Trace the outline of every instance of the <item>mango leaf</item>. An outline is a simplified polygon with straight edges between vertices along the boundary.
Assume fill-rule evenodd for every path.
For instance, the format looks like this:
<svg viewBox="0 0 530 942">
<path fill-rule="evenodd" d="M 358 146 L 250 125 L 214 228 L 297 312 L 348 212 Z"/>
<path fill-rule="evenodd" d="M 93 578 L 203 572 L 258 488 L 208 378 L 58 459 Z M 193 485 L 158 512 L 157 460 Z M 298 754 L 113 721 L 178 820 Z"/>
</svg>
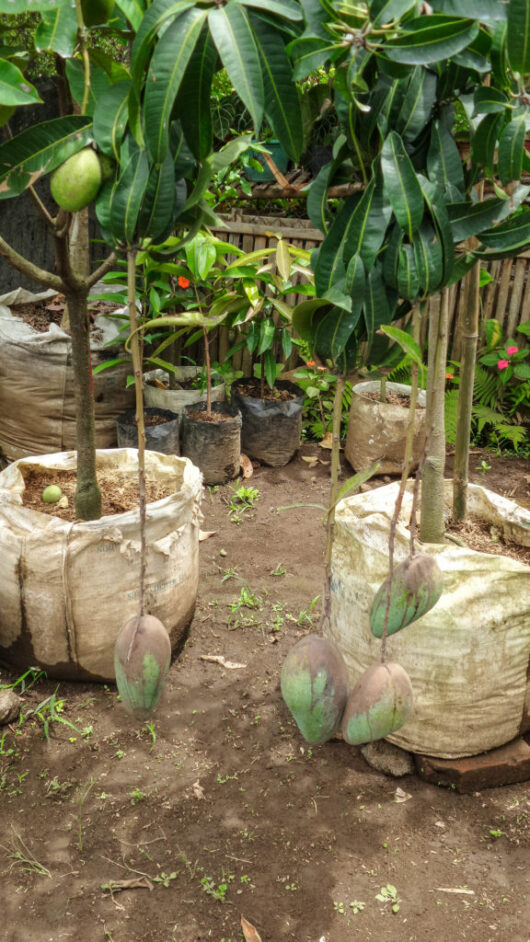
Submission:
<svg viewBox="0 0 530 942">
<path fill-rule="evenodd" d="M 514 255 L 518 254 L 530 241 L 530 208 L 524 207 L 518 215 L 493 228 L 487 230 L 480 233 L 480 242 L 489 249 L 505 252 L 513 251 Z"/>
<path fill-rule="evenodd" d="M 246 133 L 230 141 L 212 155 L 211 160 L 214 173 L 218 173 L 239 158 L 240 155 L 250 147 L 252 139 L 251 133 Z"/>
<path fill-rule="evenodd" d="M 319 321 L 315 334 L 314 349 L 321 359 L 330 359 L 334 361 L 340 356 L 355 328 L 358 319 L 351 313 L 333 306 Z"/>
<path fill-rule="evenodd" d="M 495 222 L 499 222 L 507 216 L 511 211 L 505 200 L 494 198 L 489 198 L 477 204 L 471 204 L 467 202 L 448 204 L 447 209 L 453 235 L 454 242 L 460 242 L 486 230 Z"/>
<path fill-rule="evenodd" d="M 368 274 L 367 284 L 364 301 L 363 310 L 363 316 L 366 328 L 368 345 L 371 345 L 376 330 L 384 323 L 390 321 L 390 310 L 382 276 L 380 265 L 375 265 Z"/>
<path fill-rule="evenodd" d="M 475 39 L 479 30 L 478 24 L 468 19 L 456 19 L 439 13 L 428 17 L 419 17 L 406 23 L 407 29 L 403 28 L 395 38 L 387 40 L 384 44 L 384 53 L 390 59 L 400 63 L 419 65 L 433 63 L 454 56 Z"/>
<path fill-rule="evenodd" d="M 171 229 L 171 224 L 174 218 L 175 204 L 178 192 L 175 183 L 173 159 L 169 155 L 162 165 L 152 167 L 138 217 L 137 232 L 141 238 L 149 238 L 155 242 Z M 185 188 L 182 197 L 182 204 L 185 198 Z"/>
<path fill-rule="evenodd" d="M 444 268 L 441 244 L 433 227 L 429 221 L 425 219 L 414 235 L 413 240 L 414 254 L 420 285 L 420 290 L 424 298 L 436 292 L 442 286 Z"/>
<path fill-rule="evenodd" d="M 28 186 L 33 184 L 43 175 L 51 172 L 68 158 L 90 143 L 92 139 L 92 121 L 88 116 L 73 115 L 62 118 L 57 118 L 31 127 L 0 146 L 0 199 L 6 199 L 18 195 Z"/>
<path fill-rule="evenodd" d="M 530 5 L 527 0 L 510 0 L 507 10 L 507 52 L 511 68 L 523 76 L 530 71 Z"/>
<path fill-rule="evenodd" d="M 323 66 L 331 57 L 333 53 L 338 47 L 318 37 L 313 36 L 303 37 L 293 40 L 286 48 L 287 53 L 295 62 L 293 76 L 296 81 L 301 81 L 306 78 L 313 72 Z"/>
<path fill-rule="evenodd" d="M 295 21 L 301 20 L 303 15 L 299 5 L 295 0 L 233 0 L 242 5 L 265 10 L 266 12 L 279 14 L 283 18 Z"/>
<path fill-rule="evenodd" d="M 43 102 L 34 86 L 28 81 L 18 67 L 4 58 L 0 59 L 0 106 L 8 106 L 27 105 Z"/>
<path fill-rule="evenodd" d="M 501 0 L 432 0 L 431 5 L 436 12 L 444 13 L 453 16 L 473 18 L 485 23 L 501 21 L 506 19 L 506 4 Z"/>
<path fill-rule="evenodd" d="M 358 364 L 358 341 L 356 333 L 353 332 L 350 337 L 343 350 L 335 360 L 334 364 L 334 370 L 340 375 L 346 376 L 350 373 L 354 371 Z"/>
<path fill-rule="evenodd" d="M 432 123 L 431 138 L 427 155 L 427 168 L 430 179 L 441 186 L 446 196 L 456 199 L 465 193 L 465 184 L 462 163 L 457 146 L 450 132 L 443 123 L 438 120 Z"/>
<path fill-rule="evenodd" d="M 410 78 L 407 90 L 397 118 L 395 122 L 395 129 L 405 141 L 414 141 L 429 122 L 436 97 L 437 78 L 434 73 L 424 68 L 416 67 Z"/>
<path fill-rule="evenodd" d="M 353 212 L 361 198 L 361 194 L 354 194 L 348 198 L 340 209 L 319 249 L 312 254 L 312 266 L 315 277 L 317 295 L 322 296 L 330 286 L 346 276 L 346 268 L 343 257 L 344 247 L 348 234 L 348 227 L 352 224 Z"/>
<path fill-rule="evenodd" d="M 156 163 L 161 163 L 169 152 L 169 129 L 171 113 L 183 77 L 207 16 L 207 11 L 194 8 L 185 12 L 165 30 L 154 51 L 147 76 L 143 110 L 143 130 L 146 147 L 150 157 Z"/>
<path fill-rule="evenodd" d="M 487 86 L 481 86 L 475 90 L 473 99 L 474 105 L 473 115 L 483 114 L 502 113 L 506 112 L 506 106 L 509 102 L 505 92 L 496 88 Z"/>
<path fill-rule="evenodd" d="M 311 346 L 314 340 L 315 332 L 316 315 L 321 316 L 330 307 L 330 303 L 326 299 L 320 298 L 312 298 L 301 302 L 293 308 L 292 317 L 292 322 L 293 328 L 301 339 L 306 342 Z"/>
<path fill-rule="evenodd" d="M 406 152 L 401 138 L 395 131 L 391 131 L 385 140 L 381 154 L 381 165 L 384 191 L 391 205 L 396 218 L 411 240 L 423 217 L 424 207 L 422 191 L 412 164 Z"/>
<path fill-rule="evenodd" d="M 398 343 L 405 354 L 422 369 L 423 363 L 421 349 L 418 343 L 405 331 L 391 325 L 382 325 L 378 331 Z"/>
<path fill-rule="evenodd" d="M 276 364 L 274 356 L 271 350 L 267 350 L 264 357 L 264 372 L 265 378 L 270 388 L 273 388 L 276 378 Z"/>
<path fill-rule="evenodd" d="M 81 60 L 77 59 L 67 59 L 65 65 L 68 82 L 72 96 L 80 107 L 83 101 L 85 80 L 83 66 Z M 106 72 L 94 64 L 91 65 L 91 79 L 90 90 L 87 109 L 87 114 L 93 114 L 97 101 L 106 90 L 111 87 L 111 82 Z"/>
<path fill-rule="evenodd" d="M 264 92 L 259 53 L 248 18 L 243 8 L 232 2 L 210 11 L 208 15 L 208 22 L 211 34 L 232 85 L 252 116 L 255 128 L 260 128 L 264 107 Z"/>
<path fill-rule="evenodd" d="M 75 8 L 69 4 L 65 4 L 54 11 L 42 14 L 41 20 L 35 32 L 35 46 L 38 51 L 51 50 L 63 58 L 69 58 L 73 55 L 77 40 L 77 18 Z"/>
<path fill-rule="evenodd" d="M 487 170 L 492 170 L 494 162 L 494 156 L 499 132 L 503 122 L 503 114 L 491 113 L 485 116 L 480 123 L 473 136 L 471 144 L 473 160 L 476 163 L 484 165 Z"/>
<path fill-rule="evenodd" d="M 421 175 L 418 175 L 425 201 L 435 228 L 442 256 L 442 273 L 441 284 L 445 284 L 450 276 L 454 262 L 454 253 L 453 234 L 450 223 L 445 200 L 441 194 L 441 190 L 432 182 Z"/>
<path fill-rule="evenodd" d="M 122 172 L 112 193 L 110 208 L 110 228 L 118 242 L 128 247 L 134 244 L 137 222 L 140 209 L 149 178 L 149 166 L 146 152 L 136 149 Z"/>
<path fill-rule="evenodd" d="M 139 29 L 143 17 L 145 12 L 145 3 L 141 0 L 116 0 L 116 5 L 128 20 L 135 31 Z"/>
<path fill-rule="evenodd" d="M 400 247 L 398 259 L 397 274 L 397 287 L 400 297 L 406 300 L 412 301 L 416 299 L 419 293 L 420 287 L 419 277 L 417 268 L 413 246 L 409 244 L 405 244 Z"/>
<path fill-rule="evenodd" d="M 203 29 L 196 46 L 191 56 L 188 67 L 182 81 L 176 104 L 179 117 L 187 142 L 196 159 L 201 160 L 208 156 L 213 147 L 213 134 L 211 100 L 211 86 L 218 59 L 216 50 L 207 30 Z"/>
<path fill-rule="evenodd" d="M 521 179 L 523 164 L 523 156 L 525 148 L 526 124 L 526 109 L 520 114 L 513 118 L 504 128 L 499 138 L 498 157 L 498 169 L 501 182 L 505 185 L 512 181 Z"/>
<path fill-rule="evenodd" d="M 137 93 L 140 94 L 142 77 L 146 67 L 152 47 L 161 28 L 176 19 L 194 5 L 194 0 L 154 0 L 141 20 L 131 49 L 131 75 L 137 88 Z"/>
<path fill-rule="evenodd" d="M 259 53 L 264 84 L 265 113 L 271 124 L 275 134 L 289 156 L 294 160 L 298 159 L 304 147 L 304 137 L 299 97 L 293 78 L 291 65 L 285 50 L 282 34 L 257 17 L 251 17 L 251 22 L 254 29 L 254 36 Z"/>
<path fill-rule="evenodd" d="M 14 14 L 38 12 L 54 10 L 65 4 L 69 0 L 0 0 L 0 14 Z"/>
<path fill-rule="evenodd" d="M 370 4 L 370 16 L 373 26 L 377 27 L 386 23 L 394 19 L 399 19 L 416 5 L 414 0 L 373 0 Z"/>
<path fill-rule="evenodd" d="M 344 238 L 343 261 L 346 266 L 351 256 L 359 252 L 365 267 L 368 271 L 373 265 L 384 240 L 387 225 L 391 215 L 391 208 L 388 202 L 384 197 L 382 186 L 373 179 L 365 190 L 360 201 L 352 212 Z"/>
<path fill-rule="evenodd" d="M 474 266 L 478 262 L 478 258 L 472 251 L 456 258 L 450 275 L 447 282 L 447 286 L 460 282 L 465 276 Z"/>
<path fill-rule="evenodd" d="M 324 233 L 328 232 L 329 209 L 327 197 L 327 192 L 332 166 L 331 162 L 320 169 L 317 176 L 311 184 L 307 194 L 306 207 L 308 216 L 315 228 L 319 229 Z"/>
<path fill-rule="evenodd" d="M 119 158 L 121 141 L 127 124 L 128 116 L 128 98 L 131 85 L 130 81 L 125 81 L 111 86 L 101 95 L 94 110 L 93 127 L 94 137 L 100 151 L 118 160 Z"/>
<path fill-rule="evenodd" d="M 398 289 L 398 267 L 400 252 L 404 237 L 403 229 L 395 222 L 388 237 L 383 259 L 383 268 L 385 283 L 394 289 Z"/>
<path fill-rule="evenodd" d="M 288 245 L 284 240 L 280 238 L 277 243 L 275 258 L 277 268 L 284 281 L 288 281 L 291 273 L 291 259 Z"/>
</svg>

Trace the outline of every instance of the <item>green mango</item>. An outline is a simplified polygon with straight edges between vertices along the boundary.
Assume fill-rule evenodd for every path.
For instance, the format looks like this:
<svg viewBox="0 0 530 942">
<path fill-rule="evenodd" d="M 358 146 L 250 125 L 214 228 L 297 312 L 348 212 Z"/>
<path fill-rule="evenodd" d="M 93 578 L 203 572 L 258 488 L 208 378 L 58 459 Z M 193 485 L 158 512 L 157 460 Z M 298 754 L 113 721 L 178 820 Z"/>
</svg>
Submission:
<svg viewBox="0 0 530 942">
<path fill-rule="evenodd" d="M 286 658 L 281 672 L 281 690 L 284 701 L 291 712 L 304 739 L 311 744 L 327 742 L 339 726 L 348 696 L 348 674 L 342 655 L 335 644 L 314 634 L 304 638 L 291 649 Z"/>
<path fill-rule="evenodd" d="M 58 206 L 70 212 L 76 212 L 88 206 L 95 198 L 100 188 L 102 181 L 102 171 L 99 157 L 91 147 L 86 147 L 70 157 L 51 174 L 50 181 L 50 189 L 53 197 Z"/>
<path fill-rule="evenodd" d="M 388 626 L 388 635 L 394 634 L 422 616 L 437 604 L 443 590 L 443 575 L 434 557 L 419 554 L 399 564 L 394 568 L 390 593 L 390 602 Z M 375 637 L 382 638 L 383 628 L 390 583 L 390 575 L 384 581 L 375 595 L 370 612 L 370 628 Z"/>
<path fill-rule="evenodd" d="M 121 630 L 115 643 L 114 662 L 117 687 L 125 708 L 130 713 L 140 718 L 147 716 L 155 710 L 160 698 L 171 659 L 171 645 L 167 630 L 158 619 L 150 615 L 132 617 Z"/>
<path fill-rule="evenodd" d="M 392 662 L 373 665 L 366 670 L 351 692 L 342 718 L 342 731 L 345 741 L 352 745 L 359 745 L 382 739 L 401 728 L 405 723 L 412 711 L 414 702 L 412 686 L 408 674 L 399 664 Z"/>
</svg>

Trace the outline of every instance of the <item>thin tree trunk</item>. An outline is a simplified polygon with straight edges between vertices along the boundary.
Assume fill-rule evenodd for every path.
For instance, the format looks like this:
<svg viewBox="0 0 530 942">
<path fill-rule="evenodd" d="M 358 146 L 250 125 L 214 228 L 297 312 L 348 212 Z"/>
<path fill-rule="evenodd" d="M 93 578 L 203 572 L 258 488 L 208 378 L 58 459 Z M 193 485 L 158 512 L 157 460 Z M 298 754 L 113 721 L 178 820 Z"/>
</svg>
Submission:
<svg viewBox="0 0 530 942">
<path fill-rule="evenodd" d="M 75 378 L 76 428 L 77 446 L 77 486 L 74 501 L 77 516 L 84 520 L 98 519 L 101 515 L 101 495 L 96 476 L 95 431 L 94 403 L 91 388 L 90 351 L 90 327 L 87 303 L 87 291 L 76 291 L 67 288 L 65 293 L 70 315 L 70 327 L 72 346 L 72 362 Z"/>
<path fill-rule="evenodd" d="M 137 326 L 136 303 L 136 250 L 129 250 L 127 254 L 128 266 L 128 303 L 129 317 L 132 337 L 131 344 L 131 350 L 135 382 L 136 404 L 136 414 L 138 438 L 138 471 L 139 493 L 140 539 L 140 576 L 139 599 L 139 614 L 141 618 L 145 613 L 146 540 L 145 533 L 146 509 L 145 458 L 145 430 L 143 400 L 143 384 L 141 354 Z"/>
<path fill-rule="evenodd" d="M 448 334 L 449 288 L 444 288 L 441 293 L 440 302 L 434 312 L 431 308 L 429 323 L 429 353 L 426 420 L 428 443 L 421 489 L 421 514 L 420 537 L 423 542 L 444 543 L 444 483 L 445 461 L 445 421 L 444 408 L 445 380 Z"/>
<path fill-rule="evenodd" d="M 462 340 L 462 353 L 458 399 L 453 482 L 453 502 L 452 515 L 454 520 L 460 523 L 466 517 L 469 465 L 469 453 L 477 346 L 479 331 L 479 299 L 480 265 L 476 264 L 474 268 L 465 275 L 463 296 L 464 314 L 461 334 Z"/>
<path fill-rule="evenodd" d="M 331 474 L 330 507 L 326 520 L 326 529 L 327 533 L 325 563 L 324 589 L 323 594 L 321 626 L 321 631 L 329 624 L 331 615 L 331 569 L 335 522 L 335 508 L 339 486 L 340 458 L 340 435 L 342 408 L 342 401 L 344 392 L 345 378 L 339 374 L 337 378 L 334 400 L 333 413 L 331 463 Z"/>
</svg>

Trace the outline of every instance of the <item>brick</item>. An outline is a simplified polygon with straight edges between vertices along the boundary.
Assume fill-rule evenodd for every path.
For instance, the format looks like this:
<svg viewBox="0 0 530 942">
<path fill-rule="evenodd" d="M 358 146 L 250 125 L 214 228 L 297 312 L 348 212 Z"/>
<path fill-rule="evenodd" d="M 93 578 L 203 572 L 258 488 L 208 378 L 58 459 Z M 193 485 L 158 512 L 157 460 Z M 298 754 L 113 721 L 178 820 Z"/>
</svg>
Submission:
<svg viewBox="0 0 530 942">
<path fill-rule="evenodd" d="M 520 737 L 503 746 L 480 755 L 455 759 L 444 759 L 421 755 L 415 755 L 416 769 L 421 778 L 434 784 L 455 788 L 459 793 L 467 793 L 483 789 L 522 782 L 530 779 L 530 734 L 524 738 Z"/>
</svg>

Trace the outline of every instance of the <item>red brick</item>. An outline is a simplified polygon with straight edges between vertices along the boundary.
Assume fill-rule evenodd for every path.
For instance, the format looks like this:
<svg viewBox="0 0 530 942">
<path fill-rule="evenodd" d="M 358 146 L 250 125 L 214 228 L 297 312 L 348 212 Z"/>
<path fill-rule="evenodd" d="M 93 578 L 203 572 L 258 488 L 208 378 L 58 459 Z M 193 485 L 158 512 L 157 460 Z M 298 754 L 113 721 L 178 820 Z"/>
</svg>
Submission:
<svg viewBox="0 0 530 942">
<path fill-rule="evenodd" d="M 503 746 L 477 756 L 454 759 L 444 759 L 421 755 L 415 755 L 416 768 L 421 778 L 434 784 L 455 788 L 459 793 L 467 793 L 483 789 L 522 782 L 530 779 L 530 736 L 518 738 Z"/>
</svg>

